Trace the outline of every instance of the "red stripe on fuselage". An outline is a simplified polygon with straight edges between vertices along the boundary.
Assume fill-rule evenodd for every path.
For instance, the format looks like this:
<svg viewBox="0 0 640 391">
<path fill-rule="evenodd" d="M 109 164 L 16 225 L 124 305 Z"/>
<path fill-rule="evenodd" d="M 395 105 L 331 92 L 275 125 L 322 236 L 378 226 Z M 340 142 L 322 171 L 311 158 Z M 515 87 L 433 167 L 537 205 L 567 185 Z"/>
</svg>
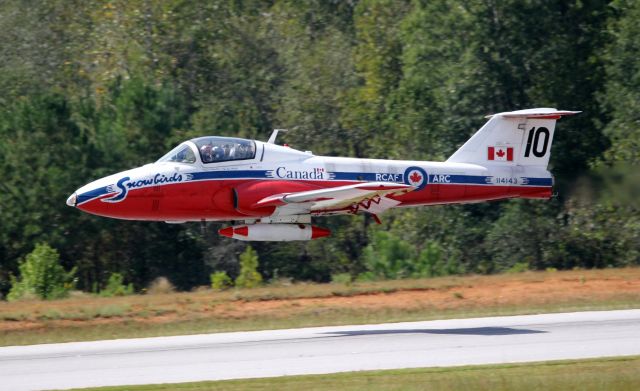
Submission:
<svg viewBox="0 0 640 391">
<path fill-rule="evenodd" d="M 108 198 L 109 195 L 90 201 L 78 206 L 83 211 L 98 215 L 122 219 L 159 221 L 176 220 L 241 220 L 249 218 L 264 217 L 271 215 L 276 207 L 264 208 L 250 215 L 239 212 L 234 207 L 233 189 L 241 185 L 264 180 L 246 179 L 232 180 L 206 180 L 164 185 L 130 190 L 123 201 L 115 203 L 103 202 L 100 198 Z M 390 197 L 402 202 L 400 206 L 411 206 L 476 202 L 520 197 L 525 198 L 550 198 L 552 193 L 551 187 L 543 186 L 509 186 L 466 184 L 429 184 L 425 188 L 397 196 Z M 298 185 L 302 183 L 317 188 L 328 188 L 348 185 L 363 182 L 351 181 L 296 181 Z M 280 181 L 274 182 L 273 194 L 285 193 L 293 190 Z"/>
</svg>

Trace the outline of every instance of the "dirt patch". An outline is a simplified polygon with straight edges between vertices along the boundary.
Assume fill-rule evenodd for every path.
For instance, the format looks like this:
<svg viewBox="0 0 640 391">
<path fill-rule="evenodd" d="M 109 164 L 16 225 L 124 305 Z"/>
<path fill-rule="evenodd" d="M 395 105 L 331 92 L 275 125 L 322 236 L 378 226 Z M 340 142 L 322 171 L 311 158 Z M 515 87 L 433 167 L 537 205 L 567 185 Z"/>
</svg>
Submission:
<svg viewBox="0 0 640 391">
<path fill-rule="evenodd" d="M 627 294 L 640 296 L 640 278 L 631 281 L 620 278 L 585 281 L 575 280 L 563 280 L 559 278 L 551 278 L 541 281 L 509 281 L 499 284 L 482 284 L 467 286 L 461 286 L 439 289 L 412 290 L 344 297 L 312 298 L 236 303 L 231 307 L 218 306 L 215 311 L 218 315 L 240 317 L 250 314 L 255 315 L 277 314 L 283 317 L 310 308 L 360 308 L 366 310 L 376 310 L 393 308 L 409 310 L 430 307 L 436 309 L 444 309 L 509 306 L 544 304 L 554 302 L 604 301 Z"/>
</svg>

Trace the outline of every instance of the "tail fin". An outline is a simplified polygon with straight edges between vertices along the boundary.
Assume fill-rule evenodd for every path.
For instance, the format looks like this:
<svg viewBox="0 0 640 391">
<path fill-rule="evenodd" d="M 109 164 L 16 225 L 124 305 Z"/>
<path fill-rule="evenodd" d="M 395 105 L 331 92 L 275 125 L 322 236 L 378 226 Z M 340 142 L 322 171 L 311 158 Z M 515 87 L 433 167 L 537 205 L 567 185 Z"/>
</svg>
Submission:
<svg viewBox="0 0 640 391">
<path fill-rule="evenodd" d="M 447 162 L 486 164 L 509 164 L 527 166 L 538 166 L 546 169 L 549 160 L 556 120 L 563 116 L 576 114 L 580 111 L 560 111 L 554 108 L 537 108 L 531 109 L 500 113 L 489 116 L 490 120 L 447 160 Z"/>
</svg>

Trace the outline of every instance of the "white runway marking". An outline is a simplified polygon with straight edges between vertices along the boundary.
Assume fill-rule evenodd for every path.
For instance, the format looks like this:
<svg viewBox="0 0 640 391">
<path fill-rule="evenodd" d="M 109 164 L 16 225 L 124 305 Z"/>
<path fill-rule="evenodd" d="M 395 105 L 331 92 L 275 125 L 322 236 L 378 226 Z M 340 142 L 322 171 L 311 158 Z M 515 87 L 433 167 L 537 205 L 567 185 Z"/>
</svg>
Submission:
<svg viewBox="0 0 640 391">
<path fill-rule="evenodd" d="M 115 385 L 164 383 L 329 373 L 348 371 L 538 361 L 640 354 L 640 310 L 624 310 L 465 319 L 369 325 L 343 326 L 134 339 L 8 347 L 0 348 L 0 390 L 32 390 Z"/>
</svg>

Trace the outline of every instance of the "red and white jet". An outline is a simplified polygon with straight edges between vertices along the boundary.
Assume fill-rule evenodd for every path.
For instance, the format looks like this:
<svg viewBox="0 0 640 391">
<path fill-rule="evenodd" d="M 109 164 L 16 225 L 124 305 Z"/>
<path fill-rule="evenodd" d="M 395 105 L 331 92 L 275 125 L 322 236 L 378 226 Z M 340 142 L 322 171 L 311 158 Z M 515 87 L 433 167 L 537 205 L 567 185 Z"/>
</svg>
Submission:
<svg viewBox="0 0 640 391">
<path fill-rule="evenodd" d="M 579 113 L 575 111 L 561 111 L 551 108 L 537 108 L 496 114 L 445 162 L 407 161 L 319 156 L 275 144 L 277 129 L 268 142 L 224 137 L 202 137 L 183 142 L 156 162 L 105 177 L 81 187 L 68 198 L 67 204 L 93 214 L 121 219 L 159 221 L 178 223 L 193 221 L 239 221 L 243 224 L 220 229 L 221 235 L 240 240 L 270 241 L 308 240 L 330 235 L 328 230 L 311 225 L 312 216 L 369 213 L 379 222 L 378 215 L 390 208 L 442 204 L 467 203 L 512 198 L 549 199 L 552 194 L 553 176 L 547 169 L 556 120 L 563 116 Z"/>
</svg>

